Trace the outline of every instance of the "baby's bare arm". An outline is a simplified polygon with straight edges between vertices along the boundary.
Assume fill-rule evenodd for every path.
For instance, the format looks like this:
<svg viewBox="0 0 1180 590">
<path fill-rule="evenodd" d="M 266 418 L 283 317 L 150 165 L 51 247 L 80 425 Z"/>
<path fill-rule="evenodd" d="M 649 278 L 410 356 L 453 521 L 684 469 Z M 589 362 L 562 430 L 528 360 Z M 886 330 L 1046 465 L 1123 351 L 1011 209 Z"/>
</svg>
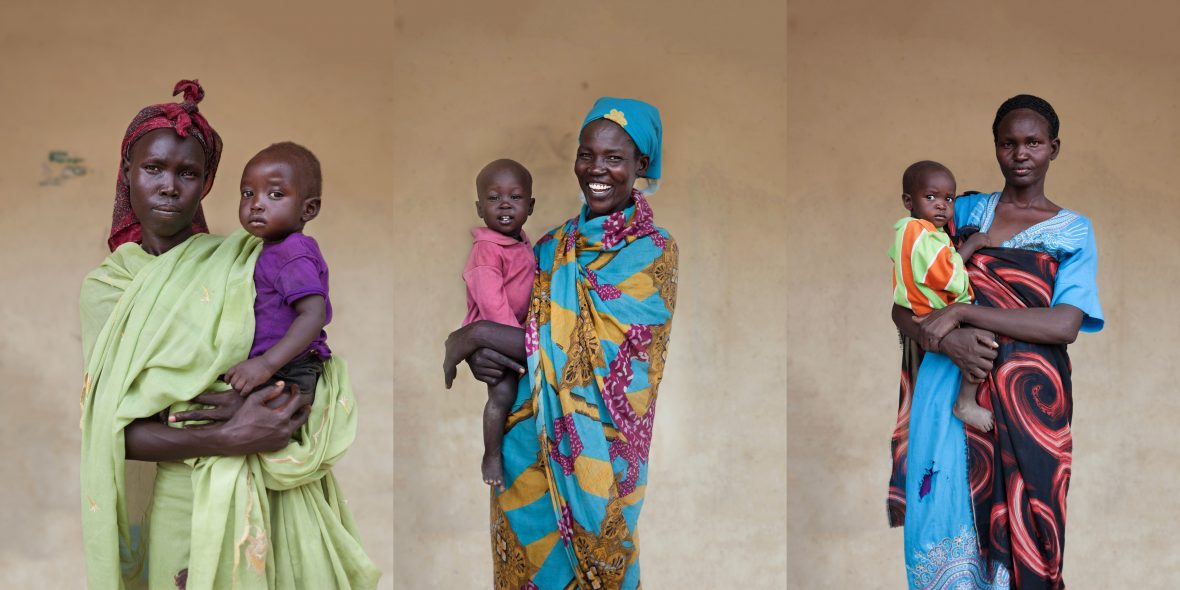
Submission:
<svg viewBox="0 0 1180 590">
<path fill-rule="evenodd" d="M 979 249 L 992 246 L 990 238 L 985 232 L 980 231 L 973 234 L 965 240 L 963 244 L 956 249 L 965 264 Z"/>
<path fill-rule="evenodd" d="M 321 295 L 310 295 L 296 300 L 293 306 L 297 315 L 283 337 L 273 346 L 261 355 L 239 363 L 225 373 L 225 380 L 244 395 L 248 394 L 273 376 L 278 370 L 304 352 L 315 338 L 320 334 L 326 322 L 326 303 Z"/>
<path fill-rule="evenodd" d="M 281 339 L 261 356 L 269 366 L 272 374 L 280 368 L 302 354 L 321 332 L 326 324 L 326 303 L 324 297 L 319 295 L 310 295 L 296 300 L 293 306 L 297 314 L 290 327 Z"/>
</svg>

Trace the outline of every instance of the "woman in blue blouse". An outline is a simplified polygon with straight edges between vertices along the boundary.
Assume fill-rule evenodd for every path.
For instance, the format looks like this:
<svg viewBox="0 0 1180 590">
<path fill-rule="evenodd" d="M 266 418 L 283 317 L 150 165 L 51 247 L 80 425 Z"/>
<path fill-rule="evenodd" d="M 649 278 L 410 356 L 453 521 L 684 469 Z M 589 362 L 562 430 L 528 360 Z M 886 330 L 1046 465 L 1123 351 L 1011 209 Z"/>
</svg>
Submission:
<svg viewBox="0 0 1180 590">
<path fill-rule="evenodd" d="M 993 247 L 982 249 L 966 263 L 978 304 L 955 304 L 919 319 L 896 305 L 892 317 L 904 335 L 928 352 L 911 366 L 921 366 L 914 380 L 903 379 L 899 426 L 894 436 L 894 471 L 889 502 L 891 524 L 905 524 L 905 557 L 910 588 L 958 588 L 968 580 L 978 588 L 1061 589 L 1066 503 L 1072 460 L 1070 363 L 1065 349 L 1081 331 L 1096 332 L 1104 326 L 1096 285 L 1097 255 L 1092 225 L 1085 216 L 1050 202 L 1043 189 L 1049 165 L 1060 153 L 1059 120 L 1047 101 L 1023 94 L 1001 104 L 993 123 L 996 154 L 1005 183 L 1002 193 L 963 195 L 955 203 L 955 229 L 960 238 L 974 231 L 986 232 Z M 989 434 L 967 427 L 950 413 L 961 369 L 982 382 L 978 402 L 995 413 L 996 427 Z M 907 397 L 907 382 L 912 384 L 912 398 Z"/>
</svg>

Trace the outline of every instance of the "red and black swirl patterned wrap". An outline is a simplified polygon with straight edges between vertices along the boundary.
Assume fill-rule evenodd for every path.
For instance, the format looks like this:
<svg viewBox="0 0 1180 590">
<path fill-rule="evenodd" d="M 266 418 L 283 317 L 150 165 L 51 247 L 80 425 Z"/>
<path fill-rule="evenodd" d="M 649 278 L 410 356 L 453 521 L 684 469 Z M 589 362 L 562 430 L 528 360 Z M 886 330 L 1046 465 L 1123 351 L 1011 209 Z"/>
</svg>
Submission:
<svg viewBox="0 0 1180 590">
<path fill-rule="evenodd" d="M 914 386 L 916 382 L 918 369 L 925 353 L 915 341 L 901 334 L 902 361 L 897 422 L 891 440 L 892 468 L 887 499 L 887 516 L 891 527 L 904 526 L 906 503 L 906 469 L 910 412 Z"/>
<path fill-rule="evenodd" d="M 987 560 L 1004 564 L 1012 575 L 1013 587 L 1024 589 L 1064 589 L 1061 577 L 1065 533 L 1066 499 L 1072 461 L 1072 418 L 1071 367 L 1065 345 L 1033 344 L 998 335 L 999 350 L 991 373 L 978 389 L 979 404 L 994 411 L 995 429 L 989 434 L 967 427 L 969 479 L 973 497 L 978 538 Z M 1049 308 L 1059 262 L 1045 253 L 1013 248 L 986 248 L 975 254 L 967 265 L 977 304 L 1002 309 Z"/>
</svg>

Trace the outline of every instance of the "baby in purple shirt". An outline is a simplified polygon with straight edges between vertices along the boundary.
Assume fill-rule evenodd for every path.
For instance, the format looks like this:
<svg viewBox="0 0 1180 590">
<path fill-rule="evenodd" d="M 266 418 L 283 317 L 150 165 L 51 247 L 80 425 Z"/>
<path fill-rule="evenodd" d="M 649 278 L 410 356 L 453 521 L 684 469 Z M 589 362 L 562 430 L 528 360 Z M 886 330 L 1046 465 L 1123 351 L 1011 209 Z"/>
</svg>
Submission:
<svg viewBox="0 0 1180 590">
<path fill-rule="evenodd" d="M 468 311 L 464 320 L 464 325 L 481 319 L 522 328 L 527 314 L 536 264 L 531 245 L 522 229 L 534 206 L 531 174 L 520 164 L 512 160 L 502 159 L 491 162 L 481 170 L 476 179 L 477 198 L 476 210 L 486 226 L 472 229 L 473 247 L 463 273 L 467 289 Z M 501 445 L 506 419 L 516 396 L 517 378 L 508 374 L 498 383 L 488 386 L 488 398 L 483 415 L 484 454 L 481 466 L 483 482 L 503 489 L 503 475 Z"/>
<path fill-rule="evenodd" d="M 265 241 L 255 267 L 255 334 L 249 358 L 226 371 L 225 381 L 244 395 L 263 386 L 280 381 L 296 386 L 301 393 L 312 394 L 330 352 L 323 329 L 331 319 L 332 310 L 328 295 L 328 269 L 315 240 L 301 233 L 305 223 L 315 218 L 320 210 L 322 179 L 319 161 L 307 148 L 291 142 L 281 142 L 263 149 L 248 162 L 242 174 L 239 219 L 245 230 Z"/>
</svg>

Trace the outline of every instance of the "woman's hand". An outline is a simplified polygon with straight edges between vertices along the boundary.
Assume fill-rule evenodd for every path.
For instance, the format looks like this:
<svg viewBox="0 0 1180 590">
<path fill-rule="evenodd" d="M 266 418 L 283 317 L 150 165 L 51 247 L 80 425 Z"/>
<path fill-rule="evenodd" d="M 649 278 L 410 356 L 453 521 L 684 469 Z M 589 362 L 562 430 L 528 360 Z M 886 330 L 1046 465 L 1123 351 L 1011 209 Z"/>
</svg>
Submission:
<svg viewBox="0 0 1180 590">
<path fill-rule="evenodd" d="M 243 404 L 245 397 L 235 390 L 228 390 L 223 392 L 206 392 L 195 397 L 191 401 L 199 404 L 213 406 L 213 408 L 183 411 L 172 414 L 168 418 L 169 423 L 193 421 L 225 422 L 231 418 Z"/>
<path fill-rule="evenodd" d="M 202 394 L 193 400 L 214 406 L 213 408 L 179 412 L 170 417 L 170 421 L 211 420 L 212 424 L 183 428 L 171 427 L 155 419 L 136 419 L 124 429 L 126 459 L 155 462 L 183 460 L 196 457 L 220 455 L 245 455 L 282 449 L 308 418 L 312 396 L 299 394 L 296 386 L 284 393 L 281 381 L 271 387 L 244 398 L 236 391 Z"/>
<path fill-rule="evenodd" d="M 191 401 L 200 404 L 214 406 L 213 408 L 182 411 L 168 416 L 169 423 L 194 421 L 223 422 L 230 420 L 242 406 L 248 394 L 232 389 L 222 392 L 206 392 L 195 397 Z M 279 381 L 267 389 L 254 392 L 261 397 L 265 406 L 276 409 L 285 404 L 286 398 L 278 399 L 283 392 L 284 382 Z M 298 386 L 293 383 L 289 393 L 298 393 Z M 189 426 L 189 428 L 198 428 L 212 424 Z"/>
<path fill-rule="evenodd" d="M 996 357 L 998 345 L 989 331 L 969 327 L 953 330 L 941 339 L 939 351 L 947 356 L 956 364 L 971 383 L 978 383 L 984 380 L 991 370 L 993 362 Z"/>
<path fill-rule="evenodd" d="M 924 350 L 938 350 L 940 341 L 954 329 L 958 328 L 961 319 L 958 312 L 963 304 L 956 303 L 938 310 L 933 311 L 923 316 L 914 316 L 913 320 L 917 323 L 919 330 L 919 342 Z"/>
<path fill-rule="evenodd" d="M 457 368 L 458 364 L 469 357 L 477 348 L 475 344 L 472 332 L 477 329 L 478 322 L 473 322 L 452 332 L 446 340 L 443 366 L 446 389 L 450 389 L 457 374 Z"/>
<path fill-rule="evenodd" d="M 283 391 L 284 383 L 280 381 L 269 388 L 257 391 L 254 395 L 245 396 L 234 390 L 217 393 L 203 393 L 192 400 L 197 403 L 215 406 L 211 408 L 178 412 L 169 417 L 169 422 L 210 421 L 214 424 L 193 426 L 188 428 L 222 428 L 221 438 L 226 446 L 234 450 L 221 453 L 229 455 L 249 454 L 277 450 L 285 446 L 292 436 L 307 420 L 307 412 L 300 414 L 312 401 L 309 396 L 300 396 L 297 385 L 293 384 L 288 392 Z"/>
<path fill-rule="evenodd" d="M 283 382 L 279 381 L 273 388 L 242 398 L 242 403 L 227 421 L 220 426 L 220 438 L 226 446 L 225 455 L 243 455 L 281 450 L 288 444 L 293 436 L 306 422 L 310 414 L 312 396 L 300 394 L 297 385 L 293 384 L 288 391 L 283 391 Z"/>
<path fill-rule="evenodd" d="M 511 371 L 523 376 L 525 370 L 521 363 L 525 360 L 524 330 L 518 327 L 504 325 L 485 320 L 480 320 L 456 330 L 449 335 L 446 342 L 443 368 L 446 387 L 450 388 L 456 375 L 458 364 L 466 360 L 476 379 L 484 383 L 493 384 L 502 379 L 506 371 Z"/>
<path fill-rule="evenodd" d="M 510 372 L 519 377 L 525 373 L 525 369 L 521 364 L 507 356 L 488 348 L 480 348 L 465 359 L 475 379 L 489 385 L 494 385 L 500 381 Z"/>
</svg>

